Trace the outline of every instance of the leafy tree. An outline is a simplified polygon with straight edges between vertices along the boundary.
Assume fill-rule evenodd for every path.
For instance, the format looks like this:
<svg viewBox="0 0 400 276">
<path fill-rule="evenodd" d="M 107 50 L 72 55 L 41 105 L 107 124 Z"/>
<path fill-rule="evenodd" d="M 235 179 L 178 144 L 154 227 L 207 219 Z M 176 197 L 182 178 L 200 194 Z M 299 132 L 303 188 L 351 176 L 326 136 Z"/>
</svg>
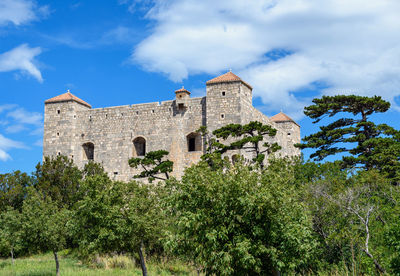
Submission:
<svg viewBox="0 0 400 276">
<path fill-rule="evenodd" d="M 26 195 L 26 188 L 32 185 L 33 181 L 33 178 L 25 173 L 22 173 L 18 170 L 12 173 L 0 174 L 0 210 L 7 210 L 8 207 L 11 207 L 15 209 L 20 211 L 22 208 L 23 201 Z"/>
<path fill-rule="evenodd" d="M 95 254 L 104 254 L 113 252 L 139 254 L 140 262 L 142 267 L 143 275 L 147 275 L 144 250 L 145 247 L 150 248 L 158 243 L 161 232 L 163 222 L 162 211 L 160 207 L 160 201 L 156 196 L 155 187 L 146 185 L 142 186 L 133 181 L 128 183 L 118 182 L 114 182 L 104 175 L 88 176 L 82 183 L 81 191 L 82 195 L 80 200 L 75 204 L 74 224 L 74 235 L 79 245 L 79 251 L 84 258 L 89 258 Z"/>
<path fill-rule="evenodd" d="M 126 208 L 121 209 L 124 220 L 123 226 L 125 229 L 124 239 L 127 241 L 130 252 L 138 252 L 142 269 L 142 274 L 147 275 L 144 253 L 145 247 L 149 248 L 156 247 L 162 235 L 162 230 L 165 228 L 166 220 L 160 204 L 160 199 L 156 196 L 158 195 L 157 186 L 141 185 L 136 182 L 131 182 L 127 184 L 127 193 L 129 196 L 124 199 L 124 205 Z"/>
<path fill-rule="evenodd" d="M 231 137 L 235 140 L 227 145 L 219 142 L 214 138 L 208 138 L 208 148 L 206 153 L 203 158 L 212 162 L 215 153 L 220 155 L 230 150 L 242 149 L 254 153 L 253 161 L 262 168 L 264 167 L 265 154 L 270 154 L 282 148 L 276 143 L 264 142 L 265 137 L 275 137 L 277 130 L 269 125 L 265 125 L 257 121 L 253 121 L 245 125 L 237 124 L 229 124 L 223 127 L 213 131 L 213 135 L 217 138 L 221 138 L 225 140 Z M 198 130 L 206 138 L 208 134 L 207 129 L 203 127 Z"/>
<path fill-rule="evenodd" d="M 43 164 L 38 163 L 35 174 L 37 181 L 35 187 L 44 198 L 51 198 L 52 201 L 57 203 L 60 207 L 64 206 L 68 208 L 71 208 L 75 201 L 79 188 L 79 182 L 82 177 L 82 173 L 76 166 L 71 159 L 69 159 L 65 156 L 59 156 L 55 157 L 45 157 Z"/>
<path fill-rule="evenodd" d="M 398 209 L 398 202 L 394 199 L 399 198 L 399 187 L 390 185 L 389 181 L 376 171 L 362 171 L 352 174 L 348 171 L 341 171 L 336 165 L 328 164 L 319 179 L 315 179 L 309 187 L 311 198 L 306 199 L 314 218 L 314 229 L 319 235 L 325 247 L 322 253 L 322 259 L 329 262 L 338 262 L 344 260 L 352 266 L 352 271 L 356 274 L 356 259 L 360 263 L 359 272 L 370 274 L 375 270 L 379 273 L 383 273 L 387 270 L 386 263 L 387 248 L 384 248 L 383 238 L 385 233 L 385 229 L 393 224 L 396 216 L 394 210 Z"/>
<path fill-rule="evenodd" d="M 42 198 L 36 191 L 31 190 L 27 198 L 24 202 L 22 216 L 22 230 L 24 233 L 24 238 L 31 246 L 43 251 L 52 251 L 54 256 L 56 267 L 56 275 L 59 275 L 59 265 L 58 252 L 66 247 L 66 240 L 69 234 L 67 225 L 71 215 L 70 211 L 65 208 L 59 206 L 57 202 L 52 201 L 50 197 Z"/>
<path fill-rule="evenodd" d="M 173 162 L 165 158 L 168 156 L 169 152 L 164 150 L 159 150 L 157 151 L 151 151 L 146 153 L 144 157 L 140 158 L 141 157 L 132 158 L 128 161 L 130 166 L 134 168 L 140 167 L 144 170 L 139 174 L 134 176 L 136 178 L 148 178 L 151 183 L 154 179 L 164 180 L 169 179 L 169 175 L 173 170 Z M 160 176 L 160 174 L 164 174 L 164 177 Z"/>
<path fill-rule="evenodd" d="M 316 123 L 327 117 L 333 117 L 337 115 L 341 117 L 325 126 L 321 126 L 318 132 L 303 138 L 303 144 L 298 145 L 301 149 L 308 148 L 313 148 L 317 150 L 309 156 L 319 161 L 331 155 L 342 153 L 349 153 L 350 155 L 344 155 L 341 162 L 343 168 L 354 167 L 360 167 L 367 170 L 376 169 L 387 174 L 392 178 L 396 180 L 400 180 L 399 170 L 400 166 L 399 160 L 400 156 L 400 133 L 386 124 L 379 124 L 377 125 L 370 120 L 370 116 L 374 114 L 386 112 L 390 108 L 390 103 L 384 100 L 380 96 L 368 97 L 349 95 L 339 95 L 337 96 L 325 96 L 313 100 L 313 105 L 306 107 L 304 113 Z"/>
<path fill-rule="evenodd" d="M 6 210 L 0 213 L 0 248 L 4 250 L 9 252 L 11 256 L 13 264 L 14 260 L 15 252 L 20 250 L 23 246 L 22 247 L 22 242 L 23 234 L 21 230 L 22 223 L 21 222 L 21 216 L 18 210 L 15 210 L 9 206 Z"/>
<path fill-rule="evenodd" d="M 86 163 L 82 172 L 83 177 L 86 178 L 84 177 L 99 175 L 107 177 L 107 173 L 106 173 L 102 164 L 94 162 L 91 160 L 87 163 Z"/>
<path fill-rule="evenodd" d="M 181 181 L 173 179 L 165 183 L 171 194 L 167 200 L 169 204 L 169 210 L 176 221 L 177 227 L 169 234 L 168 245 L 178 253 L 191 257 L 195 264 L 203 267 L 207 275 L 270 275 L 277 270 L 284 272 L 300 271 L 306 268 L 313 254 L 316 245 L 311 234 L 311 222 L 304 205 L 295 198 L 294 175 L 292 171 L 286 169 L 269 171 L 268 167 L 263 174 L 239 163 L 232 167 L 226 163 L 225 168 L 217 169 L 210 168 L 206 161 L 187 169 Z"/>
</svg>

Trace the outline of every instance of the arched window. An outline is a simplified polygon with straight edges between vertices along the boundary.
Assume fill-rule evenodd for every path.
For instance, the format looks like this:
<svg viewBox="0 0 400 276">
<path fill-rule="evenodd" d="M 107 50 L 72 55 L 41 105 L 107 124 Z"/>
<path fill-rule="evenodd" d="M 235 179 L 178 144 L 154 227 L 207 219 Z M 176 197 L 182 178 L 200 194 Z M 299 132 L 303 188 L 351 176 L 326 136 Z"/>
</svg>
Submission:
<svg viewBox="0 0 400 276">
<path fill-rule="evenodd" d="M 146 153 L 146 140 L 142 137 L 138 137 L 133 140 L 133 156 L 144 156 Z"/>
<path fill-rule="evenodd" d="M 94 144 L 90 142 L 89 142 L 82 145 L 83 149 L 83 156 L 84 160 L 94 160 Z"/>
<path fill-rule="evenodd" d="M 201 151 L 201 138 L 200 134 L 196 133 L 191 133 L 186 137 L 187 139 L 187 144 L 188 152 L 199 151 Z"/>
</svg>

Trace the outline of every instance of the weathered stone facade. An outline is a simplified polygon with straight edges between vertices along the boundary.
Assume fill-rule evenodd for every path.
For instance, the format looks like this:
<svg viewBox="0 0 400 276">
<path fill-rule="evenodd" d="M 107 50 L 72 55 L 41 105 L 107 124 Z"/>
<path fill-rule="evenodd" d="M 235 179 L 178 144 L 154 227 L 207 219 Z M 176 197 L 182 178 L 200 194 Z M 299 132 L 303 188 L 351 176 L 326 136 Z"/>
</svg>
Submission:
<svg viewBox="0 0 400 276">
<path fill-rule="evenodd" d="M 299 155 L 300 151 L 293 145 L 300 142 L 300 126 L 281 112 L 270 119 L 252 106 L 252 90 L 251 86 L 232 73 L 228 72 L 206 83 L 206 96 L 199 98 L 190 98 L 190 92 L 184 89 L 177 90 L 175 100 L 151 103 L 92 109 L 90 105 L 68 92 L 46 101 L 45 108 L 43 156 L 65 155 L 73 159 L 76 164 L 81 168 L 91 159 L 102 164 L 111 177 L 120 180 L 127 181 L 140 171 L 129 167 L 128 160 L 134 156 L 142 156 L 145 152 L 163 149 L 169 151 L 169 159 L 174 162 L 174 170 L 173 175 L 178 177 L 182 175 L 185 168 L 198 161 L 205 150 L 205 146 L 201 137 L 196 132 L 200 126 L 206 126 L 210 132 L 230 123 L 238 123 L 245 124 L 251 121 L 260 121 L 266 124 L 270 124 L 278 130 L 277 135 L 271 140 L 279 143 L 282 147 L 278 154 L 285 156 Z M 250 159 L 250 153 L 243 151 L 229 154 L 241 154 Z"/>
</svg>

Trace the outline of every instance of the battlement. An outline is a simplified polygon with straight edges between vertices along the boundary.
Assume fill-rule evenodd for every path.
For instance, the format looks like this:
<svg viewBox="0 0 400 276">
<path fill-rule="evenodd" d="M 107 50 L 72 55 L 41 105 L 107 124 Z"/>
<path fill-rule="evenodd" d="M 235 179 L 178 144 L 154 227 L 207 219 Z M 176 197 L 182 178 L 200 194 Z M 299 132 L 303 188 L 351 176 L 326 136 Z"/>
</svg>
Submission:
<svg viewBox="0 0 400 276">
<path fill-rule="evenodd" d="M 183 87 L 175 91 L 175 99 L 166 101 L 98 108 L 91 108 L 91 105 L 68 92 L 45 101 L 45 113 L 43 156 L 65 155 L 73 159 L 78 166 L 82 167 L 90 160 L 102 163 L 109 175 L 115 179 L 127 181 L 140 171 L 129 167 L 128 161 L 131 157 L 143 155 L 147 152 L 162 149 L 169 151 L 169 159 L 174 162 L 174 176 L 181 177 L 185 168 L 198 161 L 205 150 L 205 145 L 200 135 L 196 131 L 202 126 L 206 126 L 211 131 L 230 123 L 237 123 L 244 124 L 255 120 L 272 125 L 279 131 L 273 140 L 278 142 L 282 147 L 279 155 L 300 155 L 299 150 L 293 145 L 300 142 L 300 127 L 292 120 L 278 114 L 278 119 L 284 117 L 284 121 L 273 121 L 252 106 L 252 87 L 230 71 L 207 82 L 206 85 L 207 95 L 203 97 L 190 98 L 190 92 Z M 238 153 L 250 159 L 251 153 L 243 151 Z"/>
</svg>

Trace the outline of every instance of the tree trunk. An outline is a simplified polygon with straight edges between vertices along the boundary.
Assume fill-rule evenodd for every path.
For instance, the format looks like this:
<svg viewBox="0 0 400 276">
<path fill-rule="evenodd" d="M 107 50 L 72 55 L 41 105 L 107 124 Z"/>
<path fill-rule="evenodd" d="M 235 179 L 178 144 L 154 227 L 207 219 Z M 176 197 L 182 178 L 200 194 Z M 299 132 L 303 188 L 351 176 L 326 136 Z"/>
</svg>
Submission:
<svg viewBox="0 0 400 276">
<path fill-rule="evenodd" d="M 57 251 L 53 251 L 54 256 L 56 264 L 56 275 L 59 276 L 59 262 L 58 258 Z"/>
<path fill-rule="evenodd" d="M 145 259 L 143 253 L 143 242 L 142 240 L 139 248 L 140 263 L 141 263 L 142 274 L 143 276 L 147 276 L 147 270 L 145 262 Z"/>
<path fill-rule="evenodd" d="M 11 253 L 12 261 L 13 266 L 14 264 L 14 252 L 12 248 L 10 252 Z"/>
</svg>

